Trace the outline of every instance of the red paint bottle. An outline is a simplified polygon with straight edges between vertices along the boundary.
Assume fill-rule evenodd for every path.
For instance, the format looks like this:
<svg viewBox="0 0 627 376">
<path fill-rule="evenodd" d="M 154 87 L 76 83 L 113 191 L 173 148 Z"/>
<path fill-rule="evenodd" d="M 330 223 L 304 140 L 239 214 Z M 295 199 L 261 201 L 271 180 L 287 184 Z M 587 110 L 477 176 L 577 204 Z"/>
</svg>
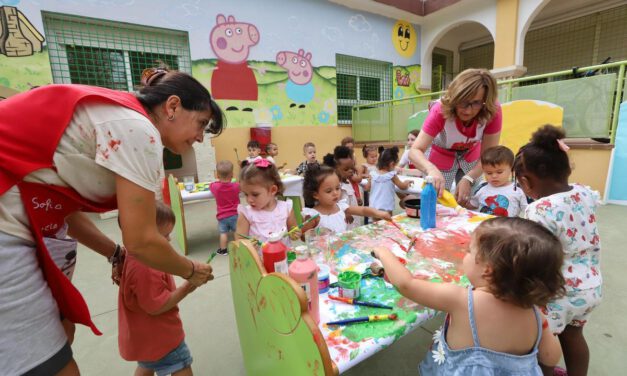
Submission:
<svg viewBox="0 0 627 376">
<path fill-rule="evenodd" d="M 268 273 L 277 272 L 285 274 L 288 274 L 287 253 L 287 246 L 281 241 L 283 237 L 284 233 L 277 233 L 275 234 L 271 234 L 269 240 L 262 248 L 263 262 L 265 268 Z"/>
</svg>

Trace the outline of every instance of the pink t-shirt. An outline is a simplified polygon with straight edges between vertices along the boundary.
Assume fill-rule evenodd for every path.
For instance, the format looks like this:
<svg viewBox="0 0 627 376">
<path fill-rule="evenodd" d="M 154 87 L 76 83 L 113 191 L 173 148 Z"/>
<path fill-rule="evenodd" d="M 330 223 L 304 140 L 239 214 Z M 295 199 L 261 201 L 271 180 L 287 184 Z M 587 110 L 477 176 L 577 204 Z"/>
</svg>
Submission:
<svg viewBox="0 0 627 376">
<path fill-rule="evenodd" d="M 502 112 L 500 104 L 497 101 L 497 111 L 492 119 L 486 123 L 475 120 L 469 127 L 464 127 L 461 121 L 455 117 L 447 119 L 442 114 L 441 102 L 438 101 L 432 106 L 426 119 L 422 127 L 422 131 L 434 138 L 433 146 L 429 156 L 429 160 L 442 170 L 447 170 L 452 167 L 455 155 L 455 152 L 466 152 L 465 156 L 466 162 L 473 162 L 479 159 L 481 151 L 481 142 L 484 134 L 495 134 L 501 131 L 502 123 Z"/>
<path fill-rule="evenodd" d="M 119 288 L 118 305 L 118 340 L 120 355 L 127 361 L 155 361 L 160 359 L 176 348 L 184 340 L 184 333 L 177 306 L 164 313 L 154 316 L 147 313 L 156 311 L 162 307 L 176 288 L 173 277 L 169 274 L 147 267 L 132 256 L 127 254 L 124 265 L 124 269 Z"/>
<path fill-rule="evenodd" d="M 220 220 L 237 214 L 237 207 L 239 204 L 239 183 L 223 182 L 218 181 L 218 182 L 211 183 L 209 188 L 215 198 L 217 207 L 217 219 Z"/>
<path fill-rule="evenodd" d="M 246 218 L 250 225 L 249 231 L 249 235 L 263 242 L 268 241 L 269 234 L 287 230 L 287 220 L 292 209 L 292 200 L 280 201 L 279 199 L 275 208 L 271 211 L 254 209 L 249 205 L 238 205 L 238 213 Z"/>
</svg>

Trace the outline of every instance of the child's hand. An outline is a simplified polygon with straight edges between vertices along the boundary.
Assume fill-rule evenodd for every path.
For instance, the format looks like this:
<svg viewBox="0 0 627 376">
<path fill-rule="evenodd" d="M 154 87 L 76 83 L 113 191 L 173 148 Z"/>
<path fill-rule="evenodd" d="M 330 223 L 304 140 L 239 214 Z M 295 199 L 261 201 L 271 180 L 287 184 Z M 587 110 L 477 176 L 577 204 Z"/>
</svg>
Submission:
<svg viewBox="0 0 627 376">
<path fill-rule="evenodd" d="M 306 233 L 308 230 L 316 228 L 319 225 L 320 221 L 320 216 L 318 216 L 310 222 L 309 222 L 301 228 L 302 233 Z M 304 222 L 310 219 L 311 217 L 312 216 L 308 215 L 303 218 L 303 222 Z"/>
<path fill-rule="evenodd" d="M 386 252 L 390 252 L 390 250 L 386 248 L 382 247 L 376 247 L 371 251 L 371 255 L 375 258 L 380 259 L 382 255 L 386 253 Z"/>
<path fill-rule="evenodd" d="M 391 220 L 391 216 L 389 212 L 385 211 L 383 211 L 379 210 L 377 216 L 378 218 L 386 220 Z"/>
<path fill-rule="evenodd" d="M 301 229 L 297 229 L 290 233 L 288 234 L 290 239 L 294 241 L 299 239 L 302 237 L 302 233 Z"/>
<path fill-rule="evenodd" d="M 345 220 L 346 223 L 348 224 L 352 224 L 354 221 L 354 217 L 350 214 L 346 213 Z"/>
<path fill-rule="evenodd" d="M 194 291 L 198 287 L 196 286 L 195 286 L 188 281 L 185 281 L 181 287 L 183 288 L 186 293 L 187 294 L 188 294 Z"/>
</svg>

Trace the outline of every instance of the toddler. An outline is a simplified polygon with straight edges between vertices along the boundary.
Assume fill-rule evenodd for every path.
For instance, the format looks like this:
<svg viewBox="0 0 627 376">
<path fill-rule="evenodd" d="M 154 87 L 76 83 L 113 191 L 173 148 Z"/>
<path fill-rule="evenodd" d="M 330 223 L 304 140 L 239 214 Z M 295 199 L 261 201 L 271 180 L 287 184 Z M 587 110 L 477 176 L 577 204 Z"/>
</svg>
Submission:
<svg viewBox="0 0 627 376">
<path fill-rule="evenodd" d="M 334 150 L 333 154 L 327 154 L 323 159 L 324 165 L 334 168 L 341 184 L 341 195 L 340 200 L 345 202 L 349 206 L 360 206 L 354 189 L 349 179 L 354 175 L 355 163 L 349 148 L 345 146 L 337 146 Z M 346 219 L 350 229 L 358 226 L 352 215 L 347 214 Z"/>
<path fill-rule="evenodd" d="M 421 375 L 543 375 L 539 363 L 549 366 L 557 364 L 561 355 L 559 342 L 545 325 L 541 314 L 536 307 L 545 305 L 550 299 L 563 293 L 564 279 L 560 270 L 563 257 L 560 242 L 550 231 L 531 221 L 519 218 L 494 218 L 482 222 L 473 233 L 469 249 L 463 260 L 463 270 L 471 284 L 469 288 L 447 283 L 430 282 L 413 276 L 390 250 L 380 247 L 373 250 L 373 255 L 381 260 L 388 278 L 402 295 L 423 306 L 448 312 L 443 327 L 434 334 L 434 343 L 419 367 Z"/>
<path fill-rule="evenodd" d="M 120 355 L 127 361 L 139 361 L 134 376 L 163 375 L 170 374 L 178 376 L 188 376 L 193 374 L 191 369 L 192 357 L 184 340 L 185 336 L 177 304 L 196 288 L 187 281 L 177 288 L 172 275 L 152 269 L 139 261 L 132 255 L 127 253 L 120 282 L 118 301 L 118 339 Z M 168 239 L 175 223 L 174 213 L 165 204 L 158 202 L 156 219 L 159 233 Z"/>
<path fill-rule="evenodd" d="M 254 140 L 252 140 L 247 143 L 248 158 L 247 156 L 246 160 L 249 164 L 250 163 L 262 158 L 260 155 L 261 153 L 261 148 L 259 142 Z"/>
<path fill-rule="evenodd" d="M 297 175 L 304 175 L 309 168 L 314 167 L 318 167 L 319 165 L 316 158 L 316 148 L 315 144 L 311 142 L 306 142 L 303 147 L 303 153 L 306 159 L 306 160 L 301 163 L 296 169 Z"/>
<path fill-rule="evenodd" d="M 511 172 L 514 160 L 514 154 L 510 149 L 504 146 L 495 146 L 484 151 L 481 156 L 481 162 L 486 182 L 481 184 L 469 202 L 468 208 L 478 210 L 483 213 L 499 216 L 517 217 L 520 213 L 524 211 L 527 205 L 527 199 L 524 193 L 521 189 L 515 189 L 516 185 L 511 178 Z"/>
<path fill-rule="evenodd" d="M 547 315 L 552 332 L 558 334 L 563 349 L 567 375 L 586 375 L 589 359 L 589 352 L 583 333 L 583 328 L 594 308 L 600 304 L 602 297 L 602 279 L 600 267 L 600 256 L 601 246 L 595 213 L 599 200 L 599 194 L 587 187 L 577 184 L 568 184 L 571 169 L 567 152 L 568 148 L 563 141 L 565 134 L 562 129 L 546 125 L 534 133 L 530 142 L 521 148 L 516 157 L 514 164 L 514 172 L 517 180 L 525 193 L 536 201 L 528 205 L 524 214 L 527 218 L 544 226 L 557 236 L 561 242 L 564 255 L 564 261 L 561 269 L 566 281 L 566 294 L 563 298 L 553 299 L 546 306 Z"/>
<path fill-rule="evenodd" d="M 378 159 L 378 150 L 376 146 L 372 145 L 364 145 L 362 149 L 362 153 L 366 161 L 361 167 L 359 172 L 362 177 L 369 179 L 371 171 L 377 170 L 376 164 Z M 369 206 L 369 191 L 370 187 L 368 183 L 363 189 L 363 203 L 365 206 Z M 364 224 L 368 224 L 368 216 L 364 220 Z"/>
<path fill-rule="evenodd" d="M 407 137 L 407 141 L 404 152 L 402 155 L 398 164 L 399 173 L 411 175 L 420 176 L 421 174 L 412 163 L 409 158 L 409 154 L 411 147 L 418 136 L 420 130 L 413 130 L 408 133 Z"/>
<path fill-rule="evenodd" d="M 237 208 L 239 204 L 239 183 L 235 183 L 231 182 L 233 177 L 233 164 L 229 161 L 224 160 L 217 163 L 217 171 L 218 181 L 211 183 L 209 188 L 216 200 L 217 212 L 218 228 L 220 236 L 219 239 L 219 248 L 216 252 L 220 255 L 228 255 L 227 245 L 229 233 L 234 233 L 236 229 L 238 215 L 237 214 Z"/>
<path fill-rule="evenodd" d="M 362 199 L 359 185 L 363 179 L 367 177 L 367 175 L 363 175 L 359 169 L 355 168 L 354 167 L 353 174 L 349 179 L 355 193 L 356 198 L 359 206 L 364 205 L 364 203 Z M 341 146 L 344 146 L 350 149 L 352 159 L 355 159 L 354 152 L 354 139 L 349 136 L 341 139 Z"/>
<path fill-rule="evenodd" d="M 385 149 L 381 147 L 376 170 L 370 173 L 369 189 L 370 191 L 370 207 L 385 211 L 391 214 L 395 206 L 395 186 L 402 190 L 407 190 L 414 181 L 408 181 L 402 182 L 398 177 L 395 167 L 398 162 L 398 155 L 399 149 L 396 147 Z"/>
<path fill-rule="evenodd" d="M 268 143 L 266 146 L 266 155 L 267 153 L 266 159 L 277 166 L 278 171 L 279 170 L 283 169 L 286 165 L 286 163 L 284 163 L 280 166 L 277 165 L 275 159 L 274 159 L 278 154 L 278 148 L 277 144 L 273 143 Z"/>
<path fill-rule="evenodd" d="M 311 222 L 303 227 L 302 231 L 305 232 L 309 229 L 317 227 L 326 228 L 334 232 L 338 233 L 346 231 L 349 228 L 346 220 L 346 215 L 351 215 L 368 216 L 386 219 L 391 218 L 389 213 L 367 207 L 353 206 L 348 205 L 345 201 L 340 201 L 341 195 L 341 184 L 338 176 L 333 168 L 325 166 L 315 169 L 310 169 L 305 176 L 303 187 L 303 194 L 306 208 L 303 209 L 303 215 L 308 216 L 320 215 L 319 219 Z"/>
<path fill-rule="evenodd" d="M 277 200 L 276 196 L 283 193 L 283 185 L 275 165 L 264 159 L 259 159 L 244 167 L 240 174 L 240 188 L 246 197 L 246 205 L 238 205 L 237 231 L 236 238 L 240 238 L 237 234 L 250 236 L 262 242 L 268 241 L 270 235 L 291 229 L 297 225 L 293 210 L 291 200 L 282 201 Z M 292 236 L 297 239 L 301 235 L 299 231 L 295 231 Z"/>
</svg>

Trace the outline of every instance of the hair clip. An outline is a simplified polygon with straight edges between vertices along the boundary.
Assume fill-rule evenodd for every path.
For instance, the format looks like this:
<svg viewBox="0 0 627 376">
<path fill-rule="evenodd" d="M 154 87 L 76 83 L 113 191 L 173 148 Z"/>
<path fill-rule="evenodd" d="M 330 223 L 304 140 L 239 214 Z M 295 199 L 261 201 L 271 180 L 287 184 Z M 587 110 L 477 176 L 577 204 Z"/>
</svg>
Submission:
<svg viewBox="0 0 627 376">
<path fill-rule="evenodd" d="M 160 68 L 147 68 L 142 71 L 141 79 L 141 83 L 145 86 L 150 86 L 151 82 L 155 80 L 155 79 L 164 75 L 168 72 L 166 69 Z"/>
<path fill-rule="evenodd" d="M 271 166 L 272 164 L 271 162 L 266 159 L 262 158 L 259 158 L 253 162 L 256 167 L 259 168 L 267 168 Z"/>
<path fill-rule="evenodd" d="M 557 139 L 558 146 L 562 151 L 566 153 L 567 152 L 570 150 L 570 147 L 565 143 L 563 139 Z"/>
</svg>

